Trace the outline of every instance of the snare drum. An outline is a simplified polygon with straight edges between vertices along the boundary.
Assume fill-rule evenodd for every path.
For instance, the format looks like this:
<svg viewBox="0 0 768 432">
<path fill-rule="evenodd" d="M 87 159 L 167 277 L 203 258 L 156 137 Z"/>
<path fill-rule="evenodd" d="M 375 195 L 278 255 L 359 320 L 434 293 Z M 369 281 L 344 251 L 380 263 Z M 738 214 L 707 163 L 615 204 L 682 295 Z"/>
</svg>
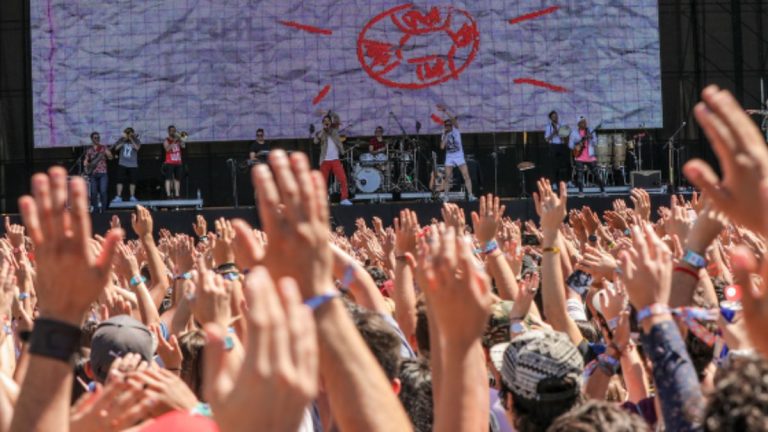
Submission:
<svg viewBox="0 0 768 432">
<path fill-rule="evenodd" d="M 374 155 L 374 161 L 378 164 L 382 164 L 387 162 L 387 155 L 384 153 L 378 153 Z"/>
<path fill-rule="evenodd" d="M 607 166 L 611 165 L 612 149 L 612 135 L 599 135 L 596 150 L 597 163 L 601 166 Z"/>
<path fill-rule="evenodd" d="M 376 164 L 377 163 L 375 155 L 370 153 L 365 153 L 360 155 L 359 161 L 360 165 L 365 166 L 371 166 Z"/>
</svg>

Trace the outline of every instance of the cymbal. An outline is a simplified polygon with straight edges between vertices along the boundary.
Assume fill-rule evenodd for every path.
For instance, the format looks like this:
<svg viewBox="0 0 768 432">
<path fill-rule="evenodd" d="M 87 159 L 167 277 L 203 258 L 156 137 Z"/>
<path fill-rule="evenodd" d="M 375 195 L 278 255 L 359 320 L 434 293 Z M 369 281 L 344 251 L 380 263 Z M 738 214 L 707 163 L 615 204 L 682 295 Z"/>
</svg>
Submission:
<svg viewBox="0 0 768 432">
<path fill-rule="evenodd" d="M 365 141 L 360 139 L 355 139 L 357 140 L 348 140 L 345 144 L 348 146 L 352 146 L 361 147 L 369 145 L 369 143 Z"/>
<path fill-rule="evenodd" d="M 520 171 L 525 171 L 533 169 L 536 167 L 534 163 L 527 161 L 523 161 L 518 164 L 517 167 Z"/>
</svg>

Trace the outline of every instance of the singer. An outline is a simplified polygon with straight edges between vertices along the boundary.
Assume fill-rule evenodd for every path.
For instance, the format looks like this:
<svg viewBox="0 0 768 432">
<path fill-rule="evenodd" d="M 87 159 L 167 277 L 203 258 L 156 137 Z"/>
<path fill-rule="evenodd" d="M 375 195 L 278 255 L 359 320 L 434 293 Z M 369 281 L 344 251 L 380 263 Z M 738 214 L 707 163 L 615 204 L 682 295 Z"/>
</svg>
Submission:
<svg viewBox="0 0 768 432">
<path fill-rule="evenodd" d="M 441 139 L 440 149 L 446 151 L 445 168 L 445 177 L 443 195 L 443 201 L 447 202 L 449 198 L 448 193 L 450 190 L 454 167 L 458 167 L 463 177 L 467 191 L 469 201 L 475 201 L 476 199 L 472 192 L 472 184 L 464 155 L 461 137 L 456 117 L 450 114 L 444 106 L 440 105 L 438 109 L 449 117 L 444 122 L 444 132 Z"/>
<path fill-rule="evenodd" d="M 340 156 L 344 151 L 343 144 L 338 132 L 338 128 L 340 124 L 339 116 L 332 113 L 327 113 L 322 119 L 323 129 L 316 134 L 313 140 L 315 144 L 320 144 L 320 170 L 327 184 L 332 171 L 335 178 L 339 181 L 341 198 L 340 204 L 345 206 L 352 205 L 348 195 L 349 193 L 346 174 L 340 160 Z"/>
</svg>

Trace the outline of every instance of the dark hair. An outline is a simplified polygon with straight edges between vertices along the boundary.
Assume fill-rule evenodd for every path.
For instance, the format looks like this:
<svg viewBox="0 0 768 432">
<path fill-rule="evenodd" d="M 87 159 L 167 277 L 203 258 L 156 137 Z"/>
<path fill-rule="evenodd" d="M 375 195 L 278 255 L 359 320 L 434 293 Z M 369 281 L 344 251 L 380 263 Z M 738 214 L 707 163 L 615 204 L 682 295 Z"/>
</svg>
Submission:
<svg viewBox="0 0 768 432">
<path fill-rule="evenodd" d="M 90 134 L 90 139 L 93 140 L 95 135 L 100 135 L 99 132 L 98 132 L 95 131 Z"/>
<path fill-rule="evenodd" d="M 169 125 L 167 128 L 167 129 L 169 132 L 171 128 L 176 129 L 175 125 Z"/>
<path fill-rule="evenodd" d="M 429 359 L 430 345 L 430 340 L 428 318 L 426 306 L 423 302 L 417 303 L 417 318 L 415 330 L 415 336 L 419 354 Z"/>
<path fill-rule="evenodd" d="M 553 110 L 548 114 L 548 118 L 552 119 L 553 114 L 557 114 L 557 111 Z"/>
<path fill-rule="evenodd" d="M 424 358 L 415 358 L 411 359 L 406 359 L 401 363 L 399 376 L 401 383 L 401 389 L 398 396 L 412 423 L 416 432 L 428 432 L 432 431 L 433 425 L 433 399 L 432 376 L 428 361 Z"/>
<path fill-rule="evenodd" d="M 92 338 L 98 326 L 99 322 L 89 319 L 82 324 L 81 328 L 80 347 L 90 349 L 91 345 Z"/>
<path fill-rule="evenodd" d="M 624 432 L 648 431 L 649 427 L 642 418 L 623 409 L 618 404 L 597 400 L 589 400 L 557 418 L 547 430 L 547 432 L 597 432 L 601 431 Z"/>
<path fill-rule="evenodd" d="M 600 340 L 600 336 L 598 331 L 593 323 L 589 321 L 581 320 L 574 320 L 574 321 L 580 332 L 582 336 L 590 343 L 596 343 Z"/>
<path fill-rule="evenodd" d="M 375 130 L 380 130 L 378 129 L 382 130 L 383 133 L 383 127 L 379 125 L 380 126 L 376 126 Z"/>
<path fill-rule="evenodd" d="M 707 367 L 711 364 L 714 358 L 714 346 L 710 346 L 700 339 L 692 332 L 689 330 L 685 338 L 686 348 L 696 371 L 698 377 L 700 381 L 704 379 Z M 704 298 L 703 287 L 697 287 L 694 293 L 692 300 L 693 306 L 700 307 L 707 309 L 714 307 L 714 305 L 709 305 Z M 717 331 L 717 323 L 713 322 L 701 322 L 700 324 L 709 331 L 713 333 Z"/>
<path fill-rule="evenodd" d="M 256 132 L 257 134 L 262 133 L 262 134 L 264 133 L 264 129 L 262 128 L 258 128 Z"/>
<path fill-rule="evenodd" d="M 203 393 L 202 389 L 203 381 L 203 354 L 206 341 L 205 334 L 200 330 L 194 330 L 181 335 L 178 340 L 183 356 L 180 375 L 182 379 L 195 394 L 199 400 L 203 400 Z"/>
<path fill-rule="evenodd" d="M 365 267 L 366 272 L 370 275 L 377 287 L 377 288 L 381 289 L 384 283 L 389 279 L 387 275 L 381 267 L 372 266 Z"/>
<path fill-rule="evenodd" d="M 394 330 L 385 320 L 381 315 L 362 308 L 350 302 L 345 302 L 351 314 L 356 327 L 387 377 L 391 381 L 398 377 L 400 363 L 401 359 L 400 354 L 401 342 L 399 337 Z"/>
<path fill-rule="evenodd" d="M 507 398 L 511 399 L 515 422 L 515 427 L 518 432 L 535 432 L 546 430 L 555 419 L 584 402 L 586 398 L 582 392 L 576 392 L 572 398 L 554 401 L 537 401 L 515 396 L 502 380 L 499 397 L 507 407 Z M 580 386 L 572 376 L 563 378 L 556 378 L 544 379 L 539 382 L 537 389 L 540 394 L 562 392 Z"/>
<path fill-rule="evenodd" d="M 704 417 L 703 424 L 705 431 L 720 431 L 724 430 L 739 431 L 763 431 L 768 430 L 768 382 L 765 378 L 768 374 L 768 361 L 758 356 L 751 357 L 731 357 L 724 369 L 721 378 L 715 382 L 715 390 L 710 394 Z"/>
</svg>

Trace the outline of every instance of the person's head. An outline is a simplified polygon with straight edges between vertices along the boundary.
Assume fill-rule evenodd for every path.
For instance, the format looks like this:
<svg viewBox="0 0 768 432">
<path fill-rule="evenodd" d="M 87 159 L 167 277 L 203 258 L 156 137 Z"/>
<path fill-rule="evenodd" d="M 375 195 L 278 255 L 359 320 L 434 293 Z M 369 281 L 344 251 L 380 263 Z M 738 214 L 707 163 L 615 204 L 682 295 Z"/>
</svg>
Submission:
<svg viewBox="0 0 768 432">
<path fill-rule="evenodd" d="M 585 320 L 574 320 L 574 321 L 580 332 L 583 337 L 590 343 L 595 343 L 599 342 L 600 338 L 598 331 L 595 326 L 591 321 Z"/>
<path fill-rule="evenodd" d="M 445 132 L 451 132 L 453 129 L 453 123 L 452 119 L 448 119 L 444 120 L 444 128 Z"/>
<path fill-rule="evenodd" d="M 768 431 L 768 379 L 768 360 L 758 356 L 742 357 L 732 357 L 721 371 L 715 386 L 715 390 L 710 394 L 704 417 L 703 425 L 705 431 Z"/>
<path fill-rule="evenodd" d="M 95 131 L 90 134 L 90 137 L 92 144 L 97 145 L 101 144 L 100 143 L 100 133 Z"/>
<path fill-rule="evenodd" d="M 430 341 L 428 317 L 426 305 L 422 302 L 417 303 L 417 311 L 416 315 L 417 319 L 414 337 L 416 346 L 420 355 L 426 358 L 430 358 Z"/>
<path fill-rule="evenodd" d="M 587 119 L 583 116 L 582 115 L 579 119 L 577 124 L 578 124 L 579 129 L 587 129 L 588 125 Z"/>
<path fill-rule="evenodd" d="M 259 128 L 256 132 L 256 137 L 257 141 L 262 142 L 264 141 L 265 137 L 264 129 L 263 128 Z"/>
<path fill-rule="evenodd" d="M 379 138 L 383 137 L 383 135 L 384 131 L 382 126 L 377 126 L 375 129 L 375 136 Z"/>
<path fill-rule="evenodd" d="M 427 359 L 420 357 L 421 358 L 407 359 L 403 360 L 400 366 L 400 371 L 399 376 L 401 384 L 401 389 L 398 396 L 402 404 L 409 416 L 416 432 L 425 432 L 432 431 L 433 425 L 433 399 L 432 378 L 429 363 Z"/>
<path fill-rule="evenodd" d="M 639 416 L 622 409 L 618 404 L 592 399 L 578 406 L 557 418 L 546 431 L 551 432 L 599 432 L 603 431 L 622 432 L 640 432 L 649 430 L 647 423 Z"/>
<path fill-rule="evenodd" d="M 206 341 L 204 332 L 200 330 L 194 330 L 181 335 L 178 340 L 183 356 L 180 376 L 200 400 L 203 400 L 202 383 L 203 385 L 203 352 Z"/>
<path fill-rule="evenodd" d="M 558 417 L 584 400 L 581 391 L 582 384 L 583 360 L 580 353 L 564 333 L 548 330 L 531 330 L 512 339 L 504 353 L 501 371 L 501 388 L 499 395 L 511 421 L 519 432 L 544 430 Z"/>
<path fill-rule="evenodd" d="M 94 379 L 102 383 L 106 380 L 110 367 L 115 359 L 130 353 L 138 353 L 144 361 L 151 361 L 155 350 L 155 342 L 149 329 L 142 323 L 127 315 L 119 315 L 101 322 L 97 327 L 92 337 L 90 358 L 88 367 L 92 373 Z"/>
<path fill-rule="evenodd" d="M 169 138 L 170 137 L 174 137 L 177 131 L 176 127 L 174 125 L 170 125 L 167 129 Z"/>
<path fill-rule="evenodd" d="M 393 328 L 388 324 L 382 316 L 374 312 L 368 311 L 347 301 L 347 306 L 351 313 L 356 327 L 392 385 L 394 392 L 398 393 L 400 389 L 400 384 L 398 375 L 401 359 L 400 353 L 401 343 L 400 339 Z"/>
<path fill-rule="evenodd" d="M 331 116 L 329 115 L 325 115 L 322 120 L 323 128 L 326 130 L 330 129 L 333 122 Z"/>
<path fill-rule="evenodd" d="M 550 112 L 548 116 L 551 121 L 555 123 L 557 123 L 559 119 L 559 116 L 557 112 L 553 110 L 553 111 Z"/>
</svg>

